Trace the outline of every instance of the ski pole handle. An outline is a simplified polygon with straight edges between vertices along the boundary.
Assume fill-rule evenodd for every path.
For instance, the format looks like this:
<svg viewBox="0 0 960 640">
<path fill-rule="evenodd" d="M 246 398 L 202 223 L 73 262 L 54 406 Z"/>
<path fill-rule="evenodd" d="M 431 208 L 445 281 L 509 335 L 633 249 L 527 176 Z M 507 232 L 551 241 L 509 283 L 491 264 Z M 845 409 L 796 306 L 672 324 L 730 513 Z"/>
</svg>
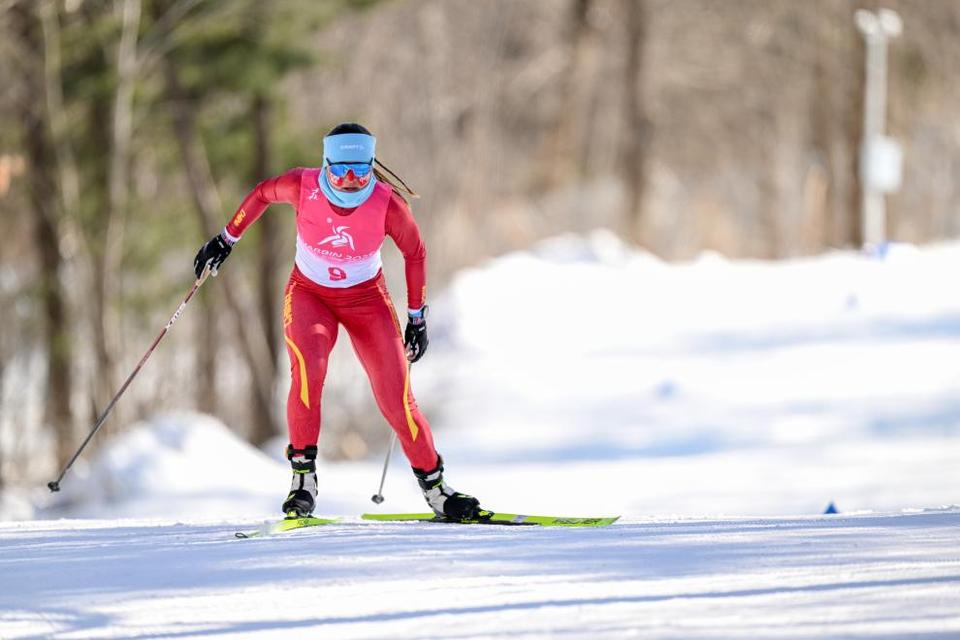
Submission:
<svg viewBox="0 0 960 640">
<path fill-rule="evenodd" d="M 212 272 L 208 264 L 202 273 L 163 329 L 153 342 L 136 367 L 123 384 L 98 419 L 94 427 L 62 471 L 57 479 L 48 483 L 48 487 L 51 492 L 56 492 L 60 490 L 60 483 L 87 445 L 103 424 L 117 402 L 144 365 L 157 346 L 169 330 L 178 319 L 191 299 Z"/>
</svg>

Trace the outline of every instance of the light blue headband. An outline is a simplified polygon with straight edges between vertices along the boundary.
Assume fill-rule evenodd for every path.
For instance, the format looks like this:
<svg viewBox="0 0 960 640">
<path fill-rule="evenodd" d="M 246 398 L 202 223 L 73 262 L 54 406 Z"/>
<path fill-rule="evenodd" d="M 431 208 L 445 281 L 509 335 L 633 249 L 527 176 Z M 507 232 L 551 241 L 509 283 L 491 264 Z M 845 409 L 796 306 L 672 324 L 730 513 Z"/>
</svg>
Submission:
<svg viewBox="0 0 960 640">
<path fill-rule="evenodd" d="M 324 137 L 323 142 L 324 164 L 346 162 L 372 162 L 375 156 L 376 138 L 371 135 L 359 133 L 345 133 Z"/>
</svg>

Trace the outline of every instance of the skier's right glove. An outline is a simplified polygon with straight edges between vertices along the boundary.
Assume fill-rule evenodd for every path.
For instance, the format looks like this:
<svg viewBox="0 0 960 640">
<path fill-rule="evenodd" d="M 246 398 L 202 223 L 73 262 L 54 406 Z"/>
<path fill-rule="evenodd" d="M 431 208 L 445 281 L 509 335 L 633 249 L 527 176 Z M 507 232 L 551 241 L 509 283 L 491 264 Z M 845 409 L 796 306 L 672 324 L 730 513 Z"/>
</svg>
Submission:
<svg viewBox="0 0 960 640">
<path fill-rule="evenodd" d="M 219 268 L 229 255 L 232 250 L 232 245 L 225 240 L 221 234 L 217 234 L 204 244 L 198 252 L 194 260 L 194 268 L 197 279 L 203 272 L 205 267 L 209 264 L 212 275 L 216 276 Z"/>
</svg>

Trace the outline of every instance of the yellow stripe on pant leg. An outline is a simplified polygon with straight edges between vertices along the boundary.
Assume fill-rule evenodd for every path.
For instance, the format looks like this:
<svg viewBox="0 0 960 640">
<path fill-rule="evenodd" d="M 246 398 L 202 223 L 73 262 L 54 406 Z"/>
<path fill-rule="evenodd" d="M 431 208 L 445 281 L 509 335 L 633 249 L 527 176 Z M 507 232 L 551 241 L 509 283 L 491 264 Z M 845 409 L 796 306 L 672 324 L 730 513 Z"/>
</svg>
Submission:
<svg viewBox="0 0 960 640">
<path fill-rule="evenodd" d="M 403 404 L 408 427 L 413 441 L 416 441 L 419 431 L 419 429 L 413 417 L 409 404 L 409 395 L 410 381 L 409 368 L 406 369 L 405 375 L 403 397 Z M 402 344 L 404 339 L 403 334 L 395 308 L 390 298 L 385 289 L 378 285 L 378 289 L 382 298 L 387 306 Z"/>
<path fill-rule="evenodd" d="M 294 353 L 298 361 L 300 376 L 300 399 L 306 408 L 310 409 L 306 365 L 302 354 L 297 346 L 289 336 L 285 336 L 285 341 Z"/>
<path fill-rule="evenodd" d="M 409 369 L 406 370 L 405 377 L 403 404 L 408 425 L 413 441 L 415 442 L 419 433 L 419 429 L 413 417 L 409 402 L 409 394 L 410 380 Z"/>
</svg>

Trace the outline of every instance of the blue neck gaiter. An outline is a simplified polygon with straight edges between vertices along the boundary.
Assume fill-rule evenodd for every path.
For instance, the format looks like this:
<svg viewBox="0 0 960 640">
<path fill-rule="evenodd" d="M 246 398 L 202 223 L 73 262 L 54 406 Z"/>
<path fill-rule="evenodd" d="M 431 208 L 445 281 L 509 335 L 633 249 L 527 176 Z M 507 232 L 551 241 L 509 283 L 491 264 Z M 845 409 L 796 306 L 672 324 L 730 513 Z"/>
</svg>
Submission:
<svg viewBox="0 0 960 640">
<path fill-rule="evenodd" d="M 351 192 L 336 190 L 328 181 L 326 169 L 329 163 L 346 162 L 372 162 L 375 157 L 376 138 L 370 135 L 355 133 L 348 133 L 324 137 L 324 161 L 318 179 L 318 185 L 331 204 L 344 208 L 354 208 L 363 204 L 373 192 L 377 181 L 376 176 L 372 175 L 369 183 L 363 188 L 357 191 Z"/>
<path fill-rule="evenodd" d="M 331 204 L 344 208 L 354 208 L 359 206 L 365 202 L 373 192 L 377 181 L 375 176 L 371 176 L 370 182 L 360 190 L 352 192 L 341 191 L 336 189 L 329 184 L 325 168 L 327 163 L 325 161 L 324 166 L 318 177 L 318 185 Z"/>
</svg>

